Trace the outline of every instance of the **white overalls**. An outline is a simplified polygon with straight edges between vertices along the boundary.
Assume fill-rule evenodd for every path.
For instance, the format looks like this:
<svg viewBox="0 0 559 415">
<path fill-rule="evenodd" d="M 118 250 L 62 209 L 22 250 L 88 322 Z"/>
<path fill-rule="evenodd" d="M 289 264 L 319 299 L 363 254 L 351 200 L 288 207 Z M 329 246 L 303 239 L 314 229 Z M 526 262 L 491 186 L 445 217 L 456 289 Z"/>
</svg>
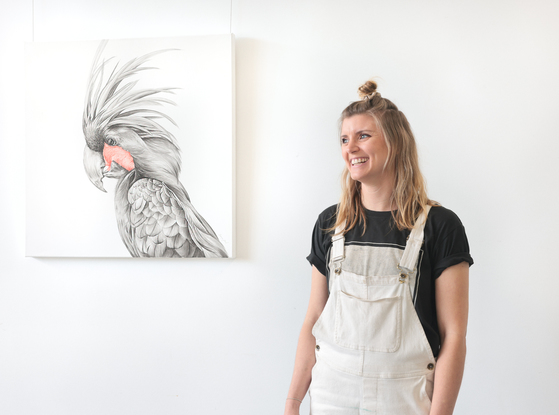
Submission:
<svg viewBox="0 0 559 415">
<path fill-rule="evenodd" d="M 401 248 L 386 245 L 362 244 L 344 246 L 344 235 L 333 236 L 330 265 L 329 298 L 321 315 L 312 330 L 316 340 L 316 363 L 313 369 L 309 392 L 311 397 L 311 415 L 427 415 L 430 411 L 435 367 L 435 359 L 413 304 L 410 285 L 414 286 L 417 275 L 416 267 L 423 239 L 425 223 L 430 206 L 420 216 L 410 234 L 403 255 Z"/>
</svg>

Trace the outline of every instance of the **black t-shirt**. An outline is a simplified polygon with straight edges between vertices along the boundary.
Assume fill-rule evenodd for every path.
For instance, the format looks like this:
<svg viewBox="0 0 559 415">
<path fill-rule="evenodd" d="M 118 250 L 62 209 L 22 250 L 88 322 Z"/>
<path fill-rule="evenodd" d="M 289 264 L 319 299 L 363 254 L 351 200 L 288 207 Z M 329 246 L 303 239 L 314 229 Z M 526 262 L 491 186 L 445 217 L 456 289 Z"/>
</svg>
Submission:
<svg viewBox="0 0 559 415">
<path fill-rule="evenodd" d="M 469 247 L 464 228 L 459 218 L 451 211 L 441 206 L 433 206 L 429 213 L 424 232 L 424 242 L 420 256 L 417 282 L 417 286 L 412 288 L 413 299 L 417 313 L 433 351 L 434 356 L 438 356 L 440 345 L 440 338 L 437 320 L 435 298 L 435 281 L 446 268 L 460 263 L 464 261 L 472 266 L 473 260 L 469 253 Z M 394 223 L 391 212 L 380 212 L 365 210 L 366 216 L 366 230 L 364 235 L 361 222 L 345 234 L 345 245 L 370 243 L 377 245 L 396 246 L 404 250 L 410 230 L 399 230 Z M 333 205 L 322 212 L 319 216 L 313 231 L 311 253 L 306 259 L 328 278 L 329 274 L 328 266 L 330 249 L 332 245 L 331 239 L 333 232 L 325 232 L 335 224 L 337 205 Z"/>
</svg>

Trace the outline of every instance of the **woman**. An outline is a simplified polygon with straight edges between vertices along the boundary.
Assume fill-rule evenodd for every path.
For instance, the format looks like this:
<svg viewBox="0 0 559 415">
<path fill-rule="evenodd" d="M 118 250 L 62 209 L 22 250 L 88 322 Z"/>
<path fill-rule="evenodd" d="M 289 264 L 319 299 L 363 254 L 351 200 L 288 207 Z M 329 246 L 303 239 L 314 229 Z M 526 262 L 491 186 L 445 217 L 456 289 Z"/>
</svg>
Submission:
<svg viewBox="0 0 559 415">
<path fill-rule="evenodd" d="M 341 148 L 346 167 L 343 174 L 341 202 L 321 213 L 314 228 L 311 253 L 308 258 L 312 266 L 312 286 L 308 309 L 300 334 L 293 376 L 285 407 L 285 415 L 298 414 L 301 401 L 309 389 L 312 415 L 388 414 L 401 415 L 452 415 L 462 378 L 466 349 L 465 341 L 468 307 L 468 267 L 473 263 L 463 225 L 454 213 L 428 199 L 419 166 L 415 142 L 408 121 L 392 102 L 380 96 L 375 82 L 369 81 L 358 89 L 362 99 L 349 105 L 341 115 Z"/>
</svg>

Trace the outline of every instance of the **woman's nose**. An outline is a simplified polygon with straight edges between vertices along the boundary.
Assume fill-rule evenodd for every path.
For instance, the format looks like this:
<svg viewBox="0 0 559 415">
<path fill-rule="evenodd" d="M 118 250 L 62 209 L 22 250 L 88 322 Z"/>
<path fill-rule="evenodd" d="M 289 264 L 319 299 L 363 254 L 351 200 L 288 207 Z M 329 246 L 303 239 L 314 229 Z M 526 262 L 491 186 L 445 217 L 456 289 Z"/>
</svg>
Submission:
<svg viewBox="0 0 559 415">
<path fill-rule="evenodd" d="M 359 149 L 357 144 L 358 144 L 356 140 L 350 139 L 348 143 L 348 152 L 352 153 L 358 150 Z"/>
</svg>

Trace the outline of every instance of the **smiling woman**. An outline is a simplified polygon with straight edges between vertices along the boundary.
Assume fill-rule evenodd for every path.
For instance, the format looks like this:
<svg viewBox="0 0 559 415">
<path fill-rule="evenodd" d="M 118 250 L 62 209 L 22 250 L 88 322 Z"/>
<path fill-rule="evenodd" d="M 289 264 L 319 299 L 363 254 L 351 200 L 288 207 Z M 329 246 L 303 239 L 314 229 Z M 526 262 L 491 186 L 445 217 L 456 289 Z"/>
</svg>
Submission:
<svg viewBox="0 0 559 415">
<path fill-rule="evenodd" d="M 298 414 L 300 403 L 308 389 L 311 397 L 312 415 L 379 413 L 390 415 L 448 415 L 453 412 L 463 372 L 468 305 L 468 266 L 473 264 L 464 228 L 456 215 L 428 198 L 419 166 L 415 140 L 406 117 L 391 101 L 381 97 L 374 82 L 368 81 L 359 90 L 362 99 L 351 104 L 341 113 L 341 153 L 345 162 L 340 203 L 328 208 L 320 214 L 313 233 L 311 254 L 307 258 L 312 266 L 312 288 L 308 309 L 299 339 L 294 373 L 285 408 L 285 415 Z"/>
<path fill-rule="evenodd" d="M 369 127 L 371 136 L 378 147 L 375 154 L 377 159 L 387 153 L 381 171 L 377 165 L 374 177 L 377 183 L 372 186 L 362 186 L 362 181 L 352 177 L 352 169 L 348 168 L 343 172 L 342 187 L 342 197 L 336 227 L 347 220 L 351 212 L 358 212 L 353 217 L 348 229 L 354 227 L 358 219 L 364 221 L 364 207 L 374 210 L 393 211 L 395 222 L 399 229 L 407 228 L 411 229 L 420 211 L 428 205 L 437 204 L 427 198 L 424 180 L 419 167 L 416 143 L 408 121 L 404 114 L 388 99 L 381 97 L 375 82 L 368 81 L 358 89 L 362 99 L 349 105 L 342 113 L 342 151 L 345 157 L 346 151 L 356 150 L 352 148 L 344 149 L 344 133 Z M 375 193 L 374 197 L 361 197 L 362 191 Z M 367 143 L 369 137 L 359 137 Z M 375 202 L 375 207 L 369 204 Z"/>
</svg>

